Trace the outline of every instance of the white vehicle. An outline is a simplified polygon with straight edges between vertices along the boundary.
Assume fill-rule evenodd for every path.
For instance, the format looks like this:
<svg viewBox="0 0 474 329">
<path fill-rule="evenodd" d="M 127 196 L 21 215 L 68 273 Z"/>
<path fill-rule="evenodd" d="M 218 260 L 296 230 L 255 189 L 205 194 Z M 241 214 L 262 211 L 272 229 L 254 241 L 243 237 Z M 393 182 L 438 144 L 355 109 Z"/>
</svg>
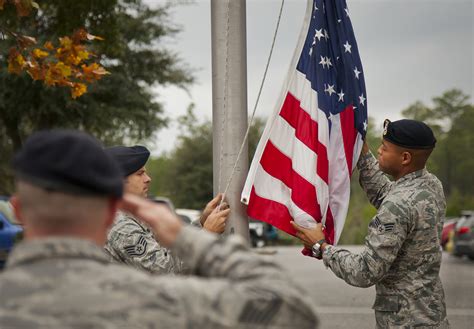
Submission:
<svg viewBox="0 0 474 329">
<path fill-rule="evenodd" d="M 186 223 L 189 224 L 198 220 L 200 220 L 199 219 L 201 215 L 201 211 L 192 209 L 181 209 L 179 208 L 175 210 L 177 215 Z"/>
</svg>

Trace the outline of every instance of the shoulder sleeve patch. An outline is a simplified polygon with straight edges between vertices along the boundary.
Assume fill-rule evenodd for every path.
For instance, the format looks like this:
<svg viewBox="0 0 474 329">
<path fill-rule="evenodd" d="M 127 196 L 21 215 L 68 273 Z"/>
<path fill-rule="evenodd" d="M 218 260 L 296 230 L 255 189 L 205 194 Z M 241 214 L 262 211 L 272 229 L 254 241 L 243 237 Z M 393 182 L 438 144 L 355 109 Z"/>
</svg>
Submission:
<svg viewBox="0 0 474 329">
<path fill-rule="evenodd" d="M 396 223 L 388 223 L 382 224 L 379 218 L 377 217 L 376 217 L 370 222 L 369 226 L 377 230 L 378 233 L 381 234 L 388 232 L 392 232 L 394 230 L 395 224 Z"/>
<path fill-rule="evenodd" d="M 137 257 L 142 256 L 146 253 L 148 244 L 144 236 L 140 234 L 140 237 L 136 243 L 132 245 L 126 246 L 124 248 L 125 252 L 130 256 L 133 257 Z"/>
</svg>

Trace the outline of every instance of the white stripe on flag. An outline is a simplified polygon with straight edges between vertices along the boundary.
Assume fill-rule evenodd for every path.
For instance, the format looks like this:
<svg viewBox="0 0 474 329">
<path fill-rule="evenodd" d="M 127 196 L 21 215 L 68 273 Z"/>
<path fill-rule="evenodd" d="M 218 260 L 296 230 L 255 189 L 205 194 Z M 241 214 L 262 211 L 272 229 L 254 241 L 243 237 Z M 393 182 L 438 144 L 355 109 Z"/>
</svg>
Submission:
<svg viewBox="0 0 474 329">
<path fill-rule="evenodd" d="M 292 167 L 296 172 L 310 183 L 316 187 L 317 194 L 319 202 L 327 202 L 328 194 L 328 189 L 325 183 L 316 173 L 317 155 L 302 142 L 295 137 L 295 130 L 283 118 L 278 117 L 275 121 L 270 137 L 271 142 L 284 154 L 292 160 Z"/>
<path fill-rule="evenodd" d="M 335 244 L 336 244 L 342 232 L 349 204 L 350 192 L 350 181 L 349 172 L 347 168 L 347 162 L 345 154 L 344 144 L 340 119 L 340 115 L 338 114 L 332 117 L 331 124 L 332 122 L 331 130 L 330 143 L 328 152 L 329 164 L 329 206 L 334 218 Z"/>
<path fill-rule="evenodd" d="M 254 186 L 256 194 L 261 197 L 281 204 L 286 207 L 297 224 L 306 227 L 314 227 L 316 223 L 314 218 L 296 205 L 291 199 L 292 190 L 289 188 L 279 180 L 270 175 L 259 165 L 256 172 Z"/>
<path fill-rule="evenodd" d="M 311 88 L 311 84 L 304 74 L 296 70 L 293 78 L 289 86 L 289 91 L 296 99 L 300 100 L 300 104 L 301 108 L 307 112 L 310 116 L 318 125 L 318 139 L 323 145 L 327 146 L 328 141 L 329 137 L 329 130 L 328 121 L 326 115 L 323 111 L 318 108 L 317 92 Z"/>
</svg>

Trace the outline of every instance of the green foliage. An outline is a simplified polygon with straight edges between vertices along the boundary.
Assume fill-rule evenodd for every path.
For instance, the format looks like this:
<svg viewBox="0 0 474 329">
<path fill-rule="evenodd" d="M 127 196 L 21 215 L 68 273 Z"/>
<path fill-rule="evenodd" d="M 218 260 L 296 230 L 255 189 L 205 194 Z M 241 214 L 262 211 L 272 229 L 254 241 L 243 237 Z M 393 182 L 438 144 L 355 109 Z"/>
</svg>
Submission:
<svg viewBox="0 0 474 329">
<path fill-rule="evenodd" d="M 98 55 L 101 63 L 111 74 L 89 88 L 88 93 L 76 100 L 72 100 L 68 90 L 48 87 L 26 75 L 16 76 L 7 73 L 6 69 L 0 69 L 0 131 L 2 138 L 0 142 L 0 180 L 5 183 L 0 186 L 0 193 L 11 192 L 11 176 L 5 163 L 22 144 L 23 140 L 35 130 L 59 127 L 72 128 L 88 131 L 108 144 L 119 144 L 126 137 L 128 143 L 149 138 L 167 123 L 161 104 L 156 101 L 156 91 L 152 92 L 151 87 L 158 85 L 174 84 L 182 87 L 192 82 L 192 76 L 176 55 L 163 46 L 164 39 L 171 37 L 178 31 L 168 20 L 168 4 L 151 9 L 140 0 L 106 0 L 102 1 L 88 0 L 46 0 L 40 2 L 41 9 L 36 16 L 21 18 L 6 10 L 0 13 L 2 21 L 7 27 L 21 27 L 24 34 L 35 31 L 40 44 L 43 40 L 53 40 L 60 36 L 69 34 L 79 27 L 86 27 L 90 33 L 104 37 L 105 41 L 94 43 L 94 50 Z M 13 41 L 7 38 L 0 43 L 0 63 L 6 63 L 6 56 Z"/>
</svg>

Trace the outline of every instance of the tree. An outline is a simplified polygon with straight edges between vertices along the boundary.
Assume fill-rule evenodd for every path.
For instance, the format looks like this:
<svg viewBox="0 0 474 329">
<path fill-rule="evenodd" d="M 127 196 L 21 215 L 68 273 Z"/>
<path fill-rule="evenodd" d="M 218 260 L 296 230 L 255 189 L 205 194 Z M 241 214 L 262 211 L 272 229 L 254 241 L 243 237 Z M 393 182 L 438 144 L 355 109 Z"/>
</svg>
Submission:
<svg viewBox="0 0 474 329">
<path fill-rule="evenodd" d="M 78 29 L 70 36 L 59 37 L 59 45 L 55 45 L 53 41 L 46 41 L 43 45 L 39 45 L 35 37 L 21 33 L 17 31 L 22 25 L 17 26 L 20 17 L 28 17 L 34 9 L 39 9 L 39 5 L 32 0 L 0 0 L 0 8 L 2 19 L 0 26 L 0 32 L 4 40 L 14 41 L 16 44 L 9 49 L 8 56 L 8 72 L 14 74 L 28 73 L 33 80 L 42 81 L 49 86 L 55 86 L 70 87 L 72 98 L 78 98 L 86 92 L 88 84 L 100 79 L 108 72 L 100 65 L 92 60 L 93 55 L 84 42 L 94 40 L 104 40 L 99 37 L 90 34 L 83 28 Z M 6 4 L 10 6 L 10 10 L 3 11 Z M 9 13 L 15 10 L 17 15 Z"/>
<path fill-rule="evenodd" d="M 152 92 L 152 86 L 172 84 L 184 87 L 193 81 L 189 71 L 180 61 L 177 55 L 165 48 L 162 44 L 164 39 L 173 36 L 178 31 L 168 19 L 169 5 L 164 5 L 151 8 L 139 0 L 47 0 L 40 2 L 41 9 L 36 14 L 21 18 L 21 22 L 11 21 L 10 26 L 22 25 L 24 35 L 30 35 L 33 30 L 38 34 L 38 44 L 44 44 L 45 40 L 56 40 L 61 36 L 84 27 L 93 34 L 102 36 L 104 41 L 93 44 L 92 50 L 101 56 L 97 58 L 111 74 L 90 87 L 88 93 L 77 99 L 71 99 L 67 90 L 49 87 L 25 75 L 17 76 L 9 74 L 6 69 L 0 70 L 0 131 L 3 137 L 0 143 L 1 161 L 0 178 L 3 183 L 0 187 L 0 193 L 11 192 L 11 175 L 6 164 L 14 151 L 20 148 L 24 139 L 35 130 L 59 127 L 81 129 L 93 134 L 107 144 L 121 143 L 125 137 L 129 141 L 143 140 L 148 138 L 165 125 L 167 121 L 163 114 L 162 105 L 156 101 L 156 92 Z M 6 39 L 0 45 L 0 62 L 5 63 L 9 49 L 14 45 L 14 40 Z M 8 14 L 6 8 L 0 15 Z"/>
<path fill-rule="evenodd" d="M 178 119 L 181 132 L 178 138 L 176 147 L 172 152 L 151 160 L 148 165 L 148 170 L 152 178 L 151 193 L 155 195 L 161 195 L 169 197 L 177 207 L 183 207 L 197 209 L 202 209 L 212 197 L 213 191 L 212 126 L 210 120 L 199 123 L 193 111 L 193 107 L 189 106 L 187 114 Z M 256 117 L 249 133 L 249 155 L 253 156 L 264 125 L 264 121 Z"/>
<path fill-rule="evenodd" d="M 469 96 L 457 89 L 445 91 L 441 96 L 433 97 L 433 106 L 429 107 L 418 101 L 402 112 L 405 117 L 424 121 L 433 128 L 438 141 L 427 165 L 428 169 L 436 175 L 442 182 L 448 201 L 448 215 L 458 215 L 458 211 L 464 208 L 474 208 L 474 188 L 471 182 L 474 181 L 474 161 L 470 153 L 474 143 L 474 105 L 469 102 Z"/>
</svg>

